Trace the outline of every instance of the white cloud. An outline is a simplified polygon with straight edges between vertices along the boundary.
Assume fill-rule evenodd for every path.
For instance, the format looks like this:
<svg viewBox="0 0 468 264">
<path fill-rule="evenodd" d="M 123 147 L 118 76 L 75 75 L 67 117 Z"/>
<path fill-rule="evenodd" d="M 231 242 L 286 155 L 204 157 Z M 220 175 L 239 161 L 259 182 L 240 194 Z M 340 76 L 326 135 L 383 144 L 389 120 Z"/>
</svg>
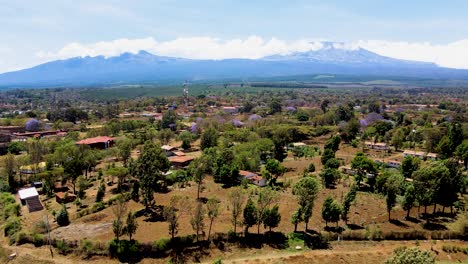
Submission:
<svg viewBox="0 0 468 264">
<path fill-rule="evenodd" d="M 173 40 L 160 42 L 151 37 L 139 39 L 119 39 L 111 41 L 88 44 L 74 43 L 68 44 L 56 52 L 38 52 L 36 55 L 41 58 L 50 60 L 55 59 L 62 59 L 80 56 L 93 56 L 102 55 L 107 57 L 119 55 L 124 52 L 130 52 L 135 53 L 141 50 L 145 50 L 158 55 L 198 59 L 253 58 L 257 58 L 275 54 L 285 54 L 296 51 L 302 51 L 315 50 L 322 47 L 321 42 L 302 40 L 288 42 L 273 38 L 266 40 L 257 36 L 252 36 L 245 39 L 240 39 L 222 40 L 217 38 L 205 37 L 200 37 L 178 38 Z"/>
<path fill-rule="evenodd" d="M 207 37 L 195 37 L 179 38 L 167 41 L 158 41 L 151 37 L 139 39 L 119 39 L 88 44 L 76 43 L 68 44 L 56 52 L 46 52 L 42 51 L 35 54 L 42 60 L 51 60 L 82 56 L 93 56 L 102 55 L 107 57 L 119 55 L 124 52 L 136 53 L 140 50 L 145 50 L 154 54 L 164 56 L 171 56 L 198 59 L 250 58 L 252 59 L 275 54 L 285 54 L 293 52 L 300 52 L 319 49 L 323 47 L 321 40 L 302 39 L 294 41 L 286 41 L 275 38 L 267 39 L 256 36 L 251 36 L 245 39 L 222 40 L 217 38 Z M 380 40 L 364 40 L 347 43 L 335 43 L 334 48 L 354 49 L 361 47 L 382 55 L 402 59 L 432 62 L 444 67 L 463 68 L 468 68 L 468 39 L 445 44 L 433 44 L 426 42 L 400 42 Z"/>
<path fill-rule="evenodd" d="M 468 39 L 462 40 L 445 44 L 432 44 L 428 42 L 416 42 L 412 43 L 408 42 L 393 42 L 378 40 L 358 41 L 356 45 L 375 52 L 379 54 L 395 58 L 402 59 L 422 61 L 433 62 L 441 66 L 455 68 L 468 68 Z"/>
</svg>

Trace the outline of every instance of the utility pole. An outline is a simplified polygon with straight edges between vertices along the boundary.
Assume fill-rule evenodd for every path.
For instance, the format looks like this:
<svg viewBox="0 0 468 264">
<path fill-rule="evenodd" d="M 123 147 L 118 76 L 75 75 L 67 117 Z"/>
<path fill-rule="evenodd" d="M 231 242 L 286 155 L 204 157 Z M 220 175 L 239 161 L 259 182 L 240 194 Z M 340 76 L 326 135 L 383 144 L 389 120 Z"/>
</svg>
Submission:
<svg viewBox="0 0 468 264">
<path fill-rule="evenodd" d="M 49 248 L 51 256 L 51 258 L 55 257 L 53 256 L 53 252 L 51 243 L 50 230 L 48 216 L 48 214 L 46 214 L 46 227 L 48 235 L 48 240 Z"/>
</svg>

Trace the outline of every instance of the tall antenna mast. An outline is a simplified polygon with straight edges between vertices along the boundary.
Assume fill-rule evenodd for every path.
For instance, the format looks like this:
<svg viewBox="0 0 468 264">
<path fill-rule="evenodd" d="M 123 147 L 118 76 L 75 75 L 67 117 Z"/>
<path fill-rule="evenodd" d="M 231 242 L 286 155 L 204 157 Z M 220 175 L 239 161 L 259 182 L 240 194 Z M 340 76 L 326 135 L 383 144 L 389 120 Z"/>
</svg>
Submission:
<svg viewBox="0 0 468 264">
<path fill-rule="evenodd" d="M 188 81 L 185 81 L 183 85 L 184 89 L 183 90 L 184 101 L 187 112 L 188 110 L 189 94 L 189 85 Z"/>
</svg>

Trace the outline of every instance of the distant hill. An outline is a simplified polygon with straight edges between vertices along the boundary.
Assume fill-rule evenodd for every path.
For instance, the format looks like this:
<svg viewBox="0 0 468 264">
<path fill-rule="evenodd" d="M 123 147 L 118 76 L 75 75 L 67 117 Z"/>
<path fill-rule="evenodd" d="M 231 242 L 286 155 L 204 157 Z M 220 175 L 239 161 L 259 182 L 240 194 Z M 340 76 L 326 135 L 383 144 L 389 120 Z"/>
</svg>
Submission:
<svg viewBox="0 0 468 264">
<path fill-rule="evenodd" d="M 439 67 L 432 63 L 401 60 L 382 56 L 361 48 L 353 49 L 337 48 L 333 43 L 325 42 L 320 50 L 304 52 L 298 52 L 286 55 L 275 55 L 257 59 L 198 60 L 159 56 L 143 51 L 134 54 L 130 53 L 124 53 L 118 56 L 107 58 L 103 56 L 89 57 L 79 57 L 63 60 L 52 61 L 27 69 L 0 74 L 0 87 L 24 87 L 97 86 L 144 83 L 165 83 L 186 80 L 195 81 L 227 79 L 231 78 L 242 79 L 317 74 L 336 74 L 376 76 L 396 76 L 438 79 L 468 79 L 468 70 L 462 70 Z"/>
</svg>

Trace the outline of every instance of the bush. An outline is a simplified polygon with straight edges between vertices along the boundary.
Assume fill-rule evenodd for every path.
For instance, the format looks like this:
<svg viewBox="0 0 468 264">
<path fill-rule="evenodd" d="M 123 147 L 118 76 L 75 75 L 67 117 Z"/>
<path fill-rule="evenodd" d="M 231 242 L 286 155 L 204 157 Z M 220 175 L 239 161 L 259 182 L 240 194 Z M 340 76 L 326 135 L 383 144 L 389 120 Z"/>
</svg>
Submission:
<svg viewBox="0 0 468 264">
<path fill-rule="evenodd" d="M 86 259 L 90 257 L 94 254 L 94 249 L 93 242 L 89 240 L 86 239 L 81 241 L 79 251 L 82 256 Z"/>
<path fill-rule="evenodd" d="M 0 198 L 0 203 L 4 205 L 9 204 L 15 203 L 15 199 L 13 195 L 9 193 L 3 192 L 5 193 L 1 193 Z"/>
<path fill-rule="evenodd" d="M 105 206 L 103 202 L 99 202 L 95 204 L 94 204 L 91 209 L 92 213 L 98 212 L 105 209 Z"/>
<path fill-rule="evenodd" d="M 6 220 L 10 217 L 13 217 L 20 216 L 21 208 L 21 207 L 19 204 L 15 203 L 8 203 L 3 209 L 3 219 Z"/>
<path fill-rule="evenodd" d="M 41 234 L 45 234 L 47 231 L 47 226 L 45 222 L 46 221 L 41 220 L 41 221 L 35 223 L 32 230 L 33 233 Z"/>
<path fill-rule="evenodd" d="M 57 249 L 60 254 L 65 255 L 71 252 L 72 252 L 72 248 L 69 245 L 65 240 L 59 240 L 58 242 L 57 240 L 56 247 Z"/>
<path fill-rule="evenodd" d="M 14 235 L 10 236 L 9 243 L 10 245 L 15 244 L 20 245 L 25 244 L 31 242 L 31 238 L 24 232 L 19 232 Z"/>
<path fill-rule="evenodd" d="M 6 223 L 4 229 L 4 235 L 7 236 L 12 236 L 14 235 L 21 230 L 21 222 L 19 218 L 17 217 L 10 217 Z"/>
<path fill-rule="evenodd" d="M 109 246 L 109 253 L 111 257 L 117 258 L 122 262 L 128 262 L 137 259 L 139 256 L 139 246 L 137 241 L 135 240 L 130 241 L 126 240 L 120 240 L 118 241 L 114 239 L 110 241 Z"/>
<path fill-rule="evenodd" d="M 64 204 L 61 210 L 56 217 L 57 224 L 60 226 L 65 226 L 69 224 L 70 223 L 68 213 L 66 208 Z"/>
<path fill-rule="evenodd" d="M 308 172 L 315 172 L 316 169 L 314 163 L 310 163 L 308 167 Z"/>
<path fill-rule="evenodd" d="M 39 247 L 43 245 L 44 243 L 44 235 L 40 234 L 37 234 L 37 233 L 33 235 L 32 240 L 33 244 L 37 247 Z"/>
<path fill-rule="evenodd" d="M 384 263 L 389 264 L 426 264 L 435 263 L 435 259 L 433 255 L 428 251 L 423 251 L 417 248 L 412 248 L 400 247 L 402 248 L 397 248 L 394 252 L 393 256 Z"/>
<path fill-rule="evenodd" d="M 370 240 L 380 241 L 381 240 L 384 238 L 383 233 L 379 228 L 367 229 L 366 227 L 366 237 Z"/>
<path fill-rule="evenodd" d="M 153 249 L 160 252 L 167 251 L 170 247 L 170 239 L 166 238 L 161 238 L 153 243 Z"/>
</svg>

